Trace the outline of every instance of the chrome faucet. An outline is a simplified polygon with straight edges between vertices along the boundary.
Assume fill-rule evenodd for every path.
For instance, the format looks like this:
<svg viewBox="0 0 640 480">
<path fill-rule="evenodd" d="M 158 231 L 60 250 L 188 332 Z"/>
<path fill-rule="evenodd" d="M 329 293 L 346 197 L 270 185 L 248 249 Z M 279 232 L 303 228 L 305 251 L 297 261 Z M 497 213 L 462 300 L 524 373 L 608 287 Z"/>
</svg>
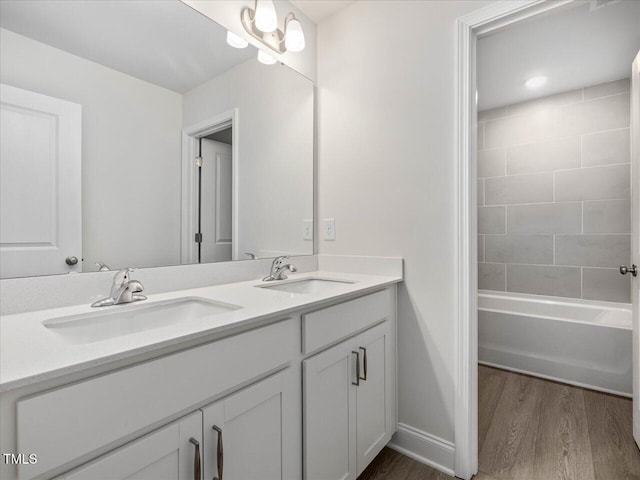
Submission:
<svg viewBox="0 0 640 480">
<path fill-rule="evenodd" d="M 270 270 L 270 273 L 267 277 L 263 278 L 263 281 L 269 281 L 282 280 L 287 279 L 287 275 L 285 273 L 287 270 L 293 273 L 297 271 L 296 267 L 291 264 L 285 264 L 284 261 L 290 257 L 288 256 L 279 256 L 273 260 Z"/>
<path fill-rule="evenodd" d="M 144 300 L 148 297 L 139 293 L 145 289 L 139 281 L 130 279 L 130 273 L 134 271 L 130 267 L 117 272 L 114 277 L 111 289 L 110 296 L 95 302 L 90 306 L 95 307 L 100 307 L 128 303 Z"/>
</svg>

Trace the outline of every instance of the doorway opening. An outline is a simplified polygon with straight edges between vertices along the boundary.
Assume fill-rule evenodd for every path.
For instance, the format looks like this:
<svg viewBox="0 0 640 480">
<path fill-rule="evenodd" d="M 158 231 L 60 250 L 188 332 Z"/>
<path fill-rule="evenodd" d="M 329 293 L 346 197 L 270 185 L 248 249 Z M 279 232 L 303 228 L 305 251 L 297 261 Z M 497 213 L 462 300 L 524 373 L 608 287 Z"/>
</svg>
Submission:
<svg viewBox="0 0 640 480">
<path fill-rule="evenodd" d="M 238 259 L 237 238 L 238 210 L 237 206 L 238 190 L 238 115 L 237 108 L 183 130 L 182 176 L 182 232 L 181 255 L 183 264 L 219 262 Z"/>
<path fill-rule="evenodd" d="M 629 137 L 633 138 L 633 121 L 629 117 L 631 63 L 640 45 L 628 57 L 625 72 L 615 78 L 602 78 L 537 95 L 509 98 L 487 105 L 491 91 L 479 89 L 481 70 L 478 40 L 496 38 L 515 25 L 526 30 L 542 19 L 556 18 L 582 8 L 590 19 L 611 13 L 620 8 L 634 8 L 633 2 L 613 2 L 605 9 L 583 2 L 530 2 L 518 4 L 496 4 L 459 19 L 458 106 L 458 276 L 458 363 L 455 426 L 455 470 L 458 477 L 469 478 L 479 470 L 502 478 L 478 463 L 478 443 L 490 440 L 490 422 L 478 417 L 478 362 L 525 373 L 618 394 L 631 395 L 632 364 L 637 364 L 636 352 L 631 356 L 631 343 L 637 344 L 637 327 L 632 336 L 631 319 L 638 324 L 638 307 L 632 312 L 628 302 L 637 303 L 639 281 L 618 275 L 618 265 L 637 263 L 638 252 L 637 227 L 639 211 L 631 207 Z M 579 327 L 573 316 L 566 322 L 541 325 L 540 318 L 558 315 L 536 313 L 528 320 L 519 315 L 520 329 L 514 320 L 507 325 L 512 331 L 495 324 L 504 312 L 514 310 L 505 303 L 532 303 L 543 295 L 554 297 L 545 299 L 544 307 L 564 296 L 576 315 L 599 308 L 598 301 L 608 302 L 620 318 L 625 317 L 626 330 L 617 325 L 611 339 L 605 339 L 599 329 L 598 342 L 613 341 L 607 351 L 627 355 L 619 363 L 618 381 L 608 374 L 601 379 L 568 378 L 535 369 L 532 361 L 525 358 L 533 342 L 543 349 L 552 346 L 532 340 L 538 338 L 556 343 L 573 364 L 593 364 L 593 359 L 583 358 L 581 352 L 568 346 L 572 340 L 579 349 L 603 352 L 604 348 L 592 349 L 573 332 L 563 338 L 559 332 L 541 332 L 533 328 Z M 560 385 L 513 374 L 503 375 L 483 366 L 483 381 L 503 385 L 498 389 L 504 397 L 506 382 L 515 385 L 539 383 L 543 390 Z M 520 332 L 524 343 L 495 352 L 487 347 L 500 339 L 517 343 Z M 631 417 L 626 425 L 631 463 L 639 461 L 631 433 Z M 520 78 L 508 74 L 523 89 L 526 81 L 545 74 L 532 69 Z M 619 187 L 606 193 L 607 174 L 617 175 Z M 521 50 L 518 61 L 528 60 L 530 44 Z M 566 44 L 557 42 L 548 51 L 568 50 Z M 584 319 L 580 335 L 587 335 L 591 325 Z M 604 255 L 588 253 L 597 243 Z M 531 387 L 530 395 L 519 392 L 523 397 L 534 398 L 538 389 Z M 536 43 L 550 41 L 540 30 Z M 495 89 L 499 94 L 514 93 L 504 86 Z M 478 299 L 478 277 L 485 290 Z M 510 351 L 514 365 L 507 365 L 506 351 Z M 577 24 L 565 28 L 566 33 L 579 30 Z M 556 89 L 558 78 L 546 75 Z M 579 69 L 579 81 L 585 80 L 586 71 Z M 614 143 L 620 155 L 611 157 Z M 501 41 L 501 47 L 508 49 L 512 43 Z M 488 392 L 484 390 L 481 400 L 486 404 Z M 538 219 L 537 223 L 523 221 L 526 217 Z M 539 181 L 535 188 L 524 181 Z M 589 119 L 589 110 L 600 111 Z M 637 400 L 632 411 L 638 417 Z M 610 223 L 616 218 L 621 220 L 617 226 Z M 572 441 L 577 439 L 581 434 L 573 432 Z M 637 368 L 632 379 L 637 386 Z M 557 159 L 567 164 L 550 164 Z M 506 63 L 504 51 L 499 62 Z M 612 148 L 601 148 L 604 141 Z M 594 180 L 587 186 L 590 174 Z M 483 111 L 478 123 L 478 110 Z M 563 385 L 562 390 L 574 388 Z"/>
</svg>

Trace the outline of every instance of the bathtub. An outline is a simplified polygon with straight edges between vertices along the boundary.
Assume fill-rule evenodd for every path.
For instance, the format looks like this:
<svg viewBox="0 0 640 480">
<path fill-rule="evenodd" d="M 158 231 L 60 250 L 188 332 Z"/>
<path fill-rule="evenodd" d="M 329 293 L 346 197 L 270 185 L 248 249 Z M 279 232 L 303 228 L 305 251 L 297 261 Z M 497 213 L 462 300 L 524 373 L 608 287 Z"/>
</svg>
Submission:
<svg viewBox="0 0 640 480">
<path fill-rule="evenodd" d="M 480 290 L 478 297 L 478 363 L 537 376 L 587 388 L 625 396 L 632 396 L 632 319 L 631 306 L 627 304 L 487 291 Z"/>
</svg>

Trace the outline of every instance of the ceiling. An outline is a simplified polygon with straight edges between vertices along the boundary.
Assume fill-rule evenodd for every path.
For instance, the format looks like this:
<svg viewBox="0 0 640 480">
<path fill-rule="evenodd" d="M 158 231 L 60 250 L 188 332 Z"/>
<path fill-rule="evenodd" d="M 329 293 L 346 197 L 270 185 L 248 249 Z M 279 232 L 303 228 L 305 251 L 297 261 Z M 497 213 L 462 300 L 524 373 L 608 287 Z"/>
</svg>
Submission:
<svg viewBox="0 0 640 480">
<path fill-rule="evenodd" d="M 592 2 L 578 2 L 567 8 L 507 27 L 493 34 L 480 38 L 477 47 L 477 77 L 479 110 L 484 110 L 600 83 L 629 77 L 633 59 L 640 48 L 640 0 L 623 0 L 610 3 L 592 11 Z M 543 87 L 534 91 L 527 89 L 524 85 L 527 79 L 538 75 L 548 76 L 548 83 Z"/>
<path fill-rule="evenodd" d="M 323 20 L 348 6 L 357 0 L 290 0 L 292 4 L 296 6 L 300 10 L 312 21 L 317 24 Z"/>
<path fill-rule="evenodd" d="M 66 0 L 1 0 L 0 5 L 0 27 L 33 39 L 81 57 L 177 92 L 184 93 L 240 63 L 256 56 L 256 48 L 235 49 L 226 45 L 226 30 L 210 19 L 177 0 L 82 1 Z"/>
</svg>

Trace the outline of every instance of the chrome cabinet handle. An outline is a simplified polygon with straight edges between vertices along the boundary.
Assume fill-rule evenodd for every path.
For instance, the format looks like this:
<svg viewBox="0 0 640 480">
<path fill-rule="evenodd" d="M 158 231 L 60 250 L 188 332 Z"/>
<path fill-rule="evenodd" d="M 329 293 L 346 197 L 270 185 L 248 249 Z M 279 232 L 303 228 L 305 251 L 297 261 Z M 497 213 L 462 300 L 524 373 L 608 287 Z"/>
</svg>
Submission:
<svg viewBox="0 0 640 480">
<path fill-rule="evenodd" d="M 211 429 L 215 430 L 218 434 L 217 449 L 217 470 L 218 476 L 212 480 L 223 480 L 223 459 L 224 457 L 223 452 L 223 448 L 222 429 L 214 424 Z"/>
<path fill-rule="evenodd" d="M 78 263 L 78 258 L 75 256 L 69 256 L 65 258 L 65 263 L 70 266 L 75 265 Z"/>
<path fill-rule="evenodd" d="M 638 273 L 638 268 L 634 263 L 630 268 L 625 265 L 619 267 L 619 269 L 620 273 L 624 275 L 628 273 L 632 273 L 632 276 L 636 277 Z"/>
<path fill-rule="evenodd" d="M 188 440 L 195 446 L 194 467 L 194 480 L 201 480 L 201 466 L 200 449 L 200 445 L 198 441 L 192 437 Z"/>
<path fill-rule="evenodd" d="M 356 382 L 352 381 L 352 385 L 359 386 L 360 386 L 360 357 L 359 352 L 355 351 L 350 352 L 356 356 Z"/>
<path fill-rule="evenodd" d="M 359 349 L 363 351 L 363 366 L 364 376 L 359 378 L 365 382 L 367 379 L 367 349 L 364 347 L 359 347 Z"/>
</svg>

